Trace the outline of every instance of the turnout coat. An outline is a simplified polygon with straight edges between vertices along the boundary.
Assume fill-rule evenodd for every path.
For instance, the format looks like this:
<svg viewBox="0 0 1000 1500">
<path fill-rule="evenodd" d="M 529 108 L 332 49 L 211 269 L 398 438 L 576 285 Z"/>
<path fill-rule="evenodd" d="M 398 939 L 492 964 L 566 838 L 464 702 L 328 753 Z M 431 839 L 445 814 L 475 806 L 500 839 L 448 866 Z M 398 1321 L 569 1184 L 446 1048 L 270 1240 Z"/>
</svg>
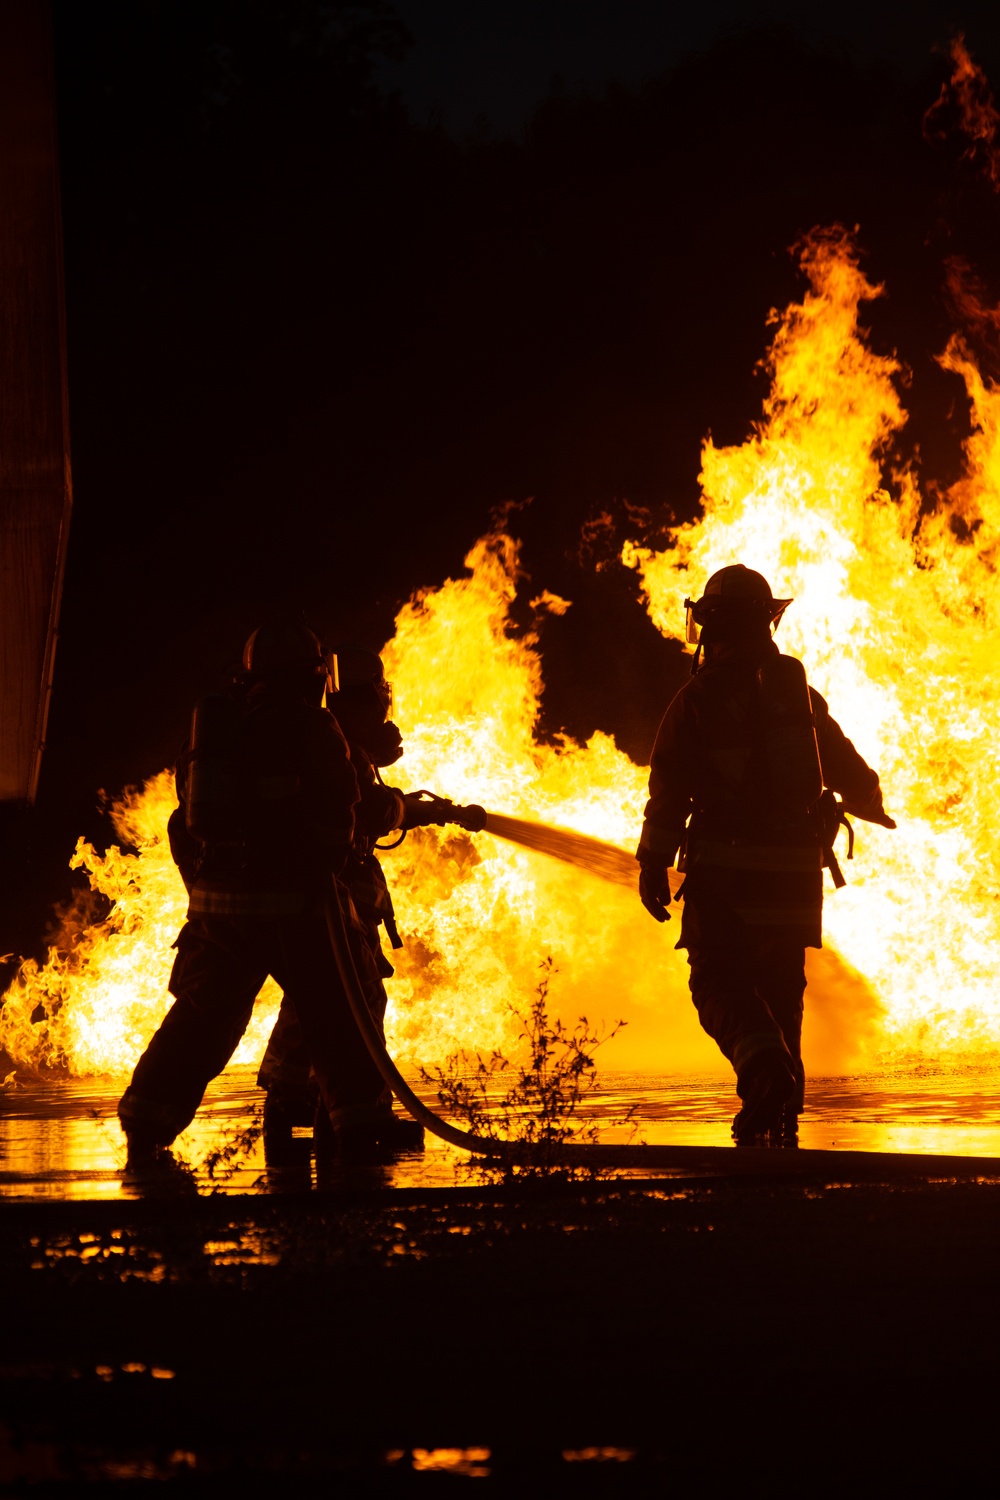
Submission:
<svg viewBox="0 0 1000 1500">
<path fill-rule="evenodd" d="M 696 909 L 701 929 L 712 910 L 809 946 L 822 947 L 822 872 L 827 841 L 819 808 L 795 803 L 768 764 L 758 657 L 749 658 L 734 649 L 716 648 L 708 662 L 675 694 L 660 724 L 651 757 L 649 795 L 637 857 L 642 864 L 684 871 L 685 912 L 679 947 L 688 947 Z M 865 809 L 882 805 L 879 780 L 833 718 L 821 694 L 809 690 L 824 784 L 863 817 Z"/>
</svg>

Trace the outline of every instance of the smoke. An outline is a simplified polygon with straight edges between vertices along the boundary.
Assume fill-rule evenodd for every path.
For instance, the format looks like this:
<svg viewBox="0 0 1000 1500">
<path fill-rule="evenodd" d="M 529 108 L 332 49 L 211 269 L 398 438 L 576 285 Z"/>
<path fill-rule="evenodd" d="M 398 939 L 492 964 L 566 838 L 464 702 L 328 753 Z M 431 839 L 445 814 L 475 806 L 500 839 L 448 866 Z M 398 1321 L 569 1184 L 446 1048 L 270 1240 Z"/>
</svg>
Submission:
<svg viewBox="0 0 1000 1500">
<path fill-rule="evenodd" d="M 936 102 L 926 111 L 923 124 L 925 139 L 943 141 L 956 132 L 964 136 L 967 142 L 961 155 L 978 166 L 995 191 L 1000 191 L 1000 148 L 997 137 L 1000 132 L 1000 119 L 987 78 L 968 52 L 962 33 L 951 41 L 949 50 L 952 63 L 951 75 L 942 86 Z"/>
</svg>

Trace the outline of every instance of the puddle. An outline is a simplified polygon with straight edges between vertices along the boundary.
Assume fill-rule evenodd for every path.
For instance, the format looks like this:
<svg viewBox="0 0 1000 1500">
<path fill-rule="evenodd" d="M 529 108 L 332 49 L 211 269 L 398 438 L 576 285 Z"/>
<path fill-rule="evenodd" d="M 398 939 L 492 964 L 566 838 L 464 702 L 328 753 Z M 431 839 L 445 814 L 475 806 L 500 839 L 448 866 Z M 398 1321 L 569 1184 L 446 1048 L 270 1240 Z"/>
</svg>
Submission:
<svg viewBox="0 0 1000 1500">
<path fill-rule="evenodd" d="M 1000 1068 L 994 1064 L 953 1070 L 920 1068 L 810 1081 L 799 1144 L 812 1148 L 1000 1157 Z M 10 1087 L 0 1094 L 0 1197 L 23 1199 L 115 1199 L 144 1193 L 148 1188 L 121 1179 L 126 1150 L 115 1113 L 121 1079 L 56 1079 Z M 729 1081 L 713 1075 L 602 1073 L 582 1113 L 608 1143 L 628 1140 L 628 1130 L 618 1123 L 630 1109 L 640 1138 L 651 1144 L 729 1146 L 729 1125 L 738 1104 Z M 315 1180 L 304 1140 L 302 1166 L 277 1172 L 266 1169 L 261 1145 L 210 1173 L 211 1156 L 245 1127 L 262 1098 L 254 1083 L 254 1068 L 231 1068 L 212 1084 L 195 1122 L 176 1143 L 178 1169 L 162 1190 L 232 1193 L 299 1191 Z M 433 1187 L 461 1185 L 467 1154 L 429 1135 L 425 1152 L 369 1169 L 353 1178 L 358 1186 Z M 432 1090 L 418 1084 L 417 1091 L 432 1107 L 437 1103 Z"/>
</svg>

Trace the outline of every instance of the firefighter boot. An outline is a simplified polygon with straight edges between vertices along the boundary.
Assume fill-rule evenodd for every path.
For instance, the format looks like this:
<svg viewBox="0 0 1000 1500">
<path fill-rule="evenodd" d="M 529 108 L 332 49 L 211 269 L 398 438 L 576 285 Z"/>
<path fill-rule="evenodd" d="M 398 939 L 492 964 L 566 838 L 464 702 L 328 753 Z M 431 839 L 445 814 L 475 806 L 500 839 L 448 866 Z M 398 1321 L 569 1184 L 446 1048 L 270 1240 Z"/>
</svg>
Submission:
<svg viewBox="0 0 1000 1500">
<path fill-rule="evenodd" d="M 337 1110 L 333 1119 L 321 1099 L 317 1106 L 313 1130 L 313 1149 L 317 1169 L 328 1169 L 334 1166 L 357 1165 L 380 1162 L 392 1154 L 382 1146 L 380 1136 L 383 1110 L 377 1109 Z"/>
<path fill-rule="evenodd" d="M 130 1175 L 146 1174 L 173 1160 L 167 1148 L 183 1122 L 178 1120 L 172 1106 L 138 1093 L 131 1084 L 118 1104 L 118 1115 L 127 1146 L 126 1173 Z"/>
<path fill-rule="evenodd" d="M 143 1175 L 155 1170 L 161 1158 L 161 1148 L 151 1135 L 139 1130 L 126 1131 L 127 1155 L 125 1170 L 127 1175 Z"/>
<path fill-rule="evenodd" d="M 312 1145 L 315 1162 L 318 1169 L 328 1167 L 337 1156 L 337 1140 L 329 1113 L 322 1099 L 316 1105 L 313 1127 Z"/>
<path fill-rule="evenodd" d="M 421 1152 L 424 1148 L 424 1128 L 412 1118 L 396 1115 L 388 1105 L 375 1111 L 355 1114 L 345 1113 L 334 1121 L 332 1128 L 333 1143 L 341 1161 L 385 1160 L 403 1152 Z M 319 1111 L 314 1135 L 317 1142 L 317 1160 L 320 1153 L 320 1135 L 326 1136 L 326 1124 L 320 1122 Z"/>
<path fill-rule="evenodd" d="M 755 1053 L 738 1077 L 737 1089 L 744 1104 L 733 1121 L 732 1132 L 737 1144 L 766 1144 L 767 1136 L 780 1134 L 785 1106 L 793 1100 L 796 1088 L 794 1066 L 786 1051 L 774 1047 Z"/>
<path fill-rule="evenodd" d="M 309 1141 L 295 1139 L 293 1134 L 295 1126 L 303 1123 L 301 1110 L 277 1088 L 267 1089 L 263 1110 L 263 1138 L 265 1161 L 268 1166 L 277 1167 L 301 1165 L 309 1157 Z M 311 1114 L 305 1123 L 313 1123 Z"/>
<path fill-rule="evenodd" d="M 387 1150 L 394 1152 L 423 1152 L 425 1143 L 424 1128 L 416 1119 L 391 1112 L 380 1127 L 379 1136 L 380 1141 Z"/>
</svg>

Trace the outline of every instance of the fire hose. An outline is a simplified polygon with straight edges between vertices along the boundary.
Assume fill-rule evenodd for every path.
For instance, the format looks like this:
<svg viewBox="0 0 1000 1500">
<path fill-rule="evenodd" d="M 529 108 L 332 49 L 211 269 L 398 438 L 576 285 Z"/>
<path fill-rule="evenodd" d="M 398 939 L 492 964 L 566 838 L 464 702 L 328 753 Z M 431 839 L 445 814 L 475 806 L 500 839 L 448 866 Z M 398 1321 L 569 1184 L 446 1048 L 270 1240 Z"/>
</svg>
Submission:
<svg viewBox="0 0 1000 1500">
<path fill-rule="evenodd" d="M 1000 1177 L 1000 1162 L 993 1158 L 831 1149 L 774 1150 L 764 1146 L 715 1146 L 567 1143 L 547 1152 L 548 1164 L 595 1166 L 625 1170 L 671 1169 L 689 1176 L 704 1174 L 790 1175 L 852 1181 L 866 1179 L 881 1181 L 897 1175 L 995 1180 Z M 418 1098 L 391 1059 L 367 1004 L 350 947 L 343 908 L 333 879 L 329 882 L 324 905 L 331 945 L 353 1017 L 380 1074 L 401 1103 L 430 1132 L 464 1150 L 498 1160 L 531 1162 L 532 1149 L 527 1143 L 486 1139 L 462 1130 L 445 1121 Z M 634 858 L 614 845 L 571 831 L 474 809 L 456 808 L 455 813 L 473 815 L 476 828 L 586 870 L 610 882 L 633 887 L 636 879 Z M 671 868 L 669 875 L 672 893 L 676 891 L 683 877 Z"/>
<path fill-rule="evenodd" d="M 546 1154 L 548 1164 L 597 1166 L 627 1170 L 671 1169 L 689 1176 L 708 1173 L 814 1176 L 885 1181 L 888 1175 L 1000 1179 L 1000 1162 L 992 1158 L 830 1149 L 774 1150 L 764 1147 L 629 1145 L 569 1142 Z M 531 1161 L 532 1149 L 527 1143 L 489 1139 L 466 1132 L 442 1119 L 417 1097 L 391 1058 L 368 1007 L 350 947 L 344 912 L 335 882 L 330 879 L 324 904 L 331 946 L 355 1022 L 373 1060 L 385 1082 L 412 1116 L 438 1137 L 469 1152 L 503 1161 Z M 456 816 L 440 820 L 460 822 L 465 814 L 477 831 L 481 830 L 586 870 L 610 882 L 633 887 L 636 879 L 634 858 L 614 845 L 572 831 L 449 804 Z M 669 872 L 671 891 L 676 892 L 682 878 L 673 868 Z"/>
<path fill-rule="evenodd" d="M 477 1154 L 497 1154 L 501 1144 L 465 1132 L 443 1120 L 420 1100 L 403 1077 L 390 1056 L 369 1009 L 351 950 L 342 904 L 335 882 L 331 879 L 325 892 L 324 907 L 329 938 L 340 976 L 354 1020 L 370 1054 L 384 1081 L 411 1115 L 427 1129 L 452 1144 Z"/>
<path fill-rule="evenodd" d="M 421 1101 L 395 1065 L 369 1009 L 350 945 L 342 902 L 335 881 L 331 879 L 325 892 L 324 907 L 330 943 L 354 1020 L 380 1075 L 402 1105 L 424 1127 L 447 1142 L 473 1153 L 509 1159 L 513 1154 L 528 1155 L 525 1144 L 479 1137 L 448 1123 Z M 503 839 L 574 864 L 617 884 L 635 885 L 635 859 L 619 848 L 585 835 L 483 811 L 480 807 L 460 807 L 435 797 L 442 814 L 440 822 L 454 822 L 476 831 L 487 831 Z M 588 1159 L 617 1151 L 614 1147 L 578 1144 L 560 1151 L 575 1158 L 582 1154 Z M 680 881 L 672 869 L 670 875 Z"/>
</svg>

